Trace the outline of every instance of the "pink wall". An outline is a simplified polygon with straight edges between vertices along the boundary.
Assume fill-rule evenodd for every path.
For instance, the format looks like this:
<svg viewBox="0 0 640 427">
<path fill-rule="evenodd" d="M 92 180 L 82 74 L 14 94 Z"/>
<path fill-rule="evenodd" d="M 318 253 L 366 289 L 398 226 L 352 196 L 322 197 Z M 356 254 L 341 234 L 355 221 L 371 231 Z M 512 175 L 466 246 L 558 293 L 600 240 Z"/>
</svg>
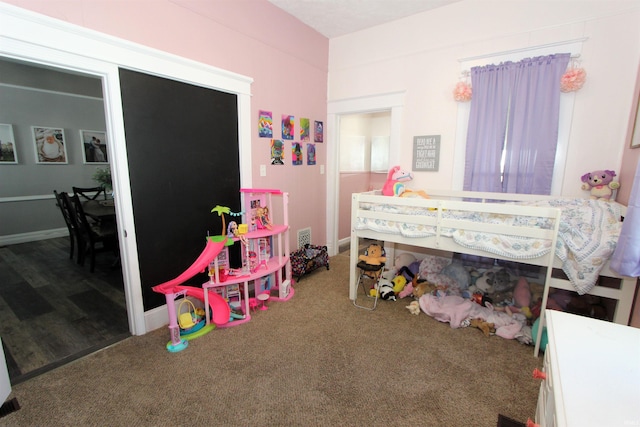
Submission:
<svg viewBox="0 0 640 427">
<path fill-rule="evenodd" d="M 326 197 L 326 175 L 320 175 L 320 165 L 326 164 L 326 144 L 316 144 L 317 162 L 314 166 L 291 166 L 291 145 L 288 144 L 285 166 L 270 166 L 270 140 L 257 137 L 258 110 L 272 111 L 274 121 L 274 137 L 281 139 L 279 123 L 283 114 L 296 116 L 295 133 L 299 132 L 299 117 L 326 122 L 328 39 L 265 0 L 218 0 L 214 1 L 188 0 L 121 1 L 103 0 L 2 0 L 7 3 L 127 40 L 253 78 L 251 107 L 252 113 L 252 162 L 253 186 L 257 188 L 277 188 L 290 193 L 291 244 L 297 248 L 296 230 L 311 226 L 313 244 L 326 245 L 325 203 Z M 266 177 L 260 177 L 259 167 L 263 163 L 267 168 Z"/>
</svg>

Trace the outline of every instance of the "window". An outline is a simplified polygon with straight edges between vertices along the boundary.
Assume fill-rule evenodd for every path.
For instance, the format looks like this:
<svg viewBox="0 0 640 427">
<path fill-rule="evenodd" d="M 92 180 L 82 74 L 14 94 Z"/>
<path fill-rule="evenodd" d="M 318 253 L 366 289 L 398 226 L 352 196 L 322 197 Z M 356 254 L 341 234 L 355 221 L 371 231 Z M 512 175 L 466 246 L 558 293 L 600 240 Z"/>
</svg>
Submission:
<svg viewBox="0 0 640 427">
<path fill-rule="evenodd" d="M 584 39 L 580 39 L 541 46 L 463 59 L 460 60 L 462 71 L 469 71 L 472 67 L 511 61 L 515 62 L 527 58 L 552 54 L 558 52 L 568 52 L 574 57 L 579 55 Z M 548 172 L 552 175 L 551 194 L 560 194 L 564 177 L 564 165 L 567 155 L 569 134 L 573 111 L 574 93 L 563 93 L 560 98 L 559 109 L 559 122 L 557 140 L 557 147 L 552 171 Z M 471 103 L 458 103 L 458 116 L 456 132 L 456 138 L 452 188 L 456 190 L 462 190 L 464 186 L 464 176 L 466 156 L 466 142 L 468 130 Z M 501 158 L 506 155 L 506 149 L 498 153 Z"/>
</svg>

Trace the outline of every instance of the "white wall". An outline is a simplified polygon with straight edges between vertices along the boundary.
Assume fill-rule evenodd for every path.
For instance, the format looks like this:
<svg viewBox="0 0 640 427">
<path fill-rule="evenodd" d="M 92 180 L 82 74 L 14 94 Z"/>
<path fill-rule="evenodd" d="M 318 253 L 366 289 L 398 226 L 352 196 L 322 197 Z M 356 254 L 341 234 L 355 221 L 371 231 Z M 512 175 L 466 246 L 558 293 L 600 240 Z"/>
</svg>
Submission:
<svg viewBox="0 0 640 427">
<path fill-rule="evenodd" d="M 461 70 L 461 59 L 559 43 L 584 38 L 580 59 L 587 72 L 587 83 L 575 96 L 564 181 L 561 186 L 562 195 L 582 195 L 580 176 L 589 171 L 603 168 L 620 170 L 640 51 L 640 3 L 636 1 L 480 1 L 464 0 L 452 5 L 352 34 L 330 40 L 328 97 L 331 101 L 405 91 L 401 143 L 397 148 L 403 167 L 411 168 L 413 135 L 441 135 L 440 171 L 436 172 L 416 172 L 412 188 L 451 189 L 453 184 L 457 112 L 458 106 L 451 95 Z"/>
</svg>

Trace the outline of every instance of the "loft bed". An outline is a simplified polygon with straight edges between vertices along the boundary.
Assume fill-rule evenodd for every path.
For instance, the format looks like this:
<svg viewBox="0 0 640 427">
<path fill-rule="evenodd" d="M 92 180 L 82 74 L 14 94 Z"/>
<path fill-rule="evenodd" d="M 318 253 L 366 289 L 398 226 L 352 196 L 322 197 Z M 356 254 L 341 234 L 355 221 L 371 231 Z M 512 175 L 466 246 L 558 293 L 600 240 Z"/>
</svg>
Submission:
<svg viewBox="0 0 640 427">
<path fill-rule="evenodd" d="M 544 288 L 540 313 L 540 325 L 544 325 L 544 314 L 551 288 L 560 289 L 612 299 L 616 302 L 613 318 L 614 323 L 628 325 L 637 279 L 618 275 L 610 270 L 608 259 L 613 252 L 620 227 L 619 223 L 626 213 L 624 205 L 587 199 L 572 199 L 549 196 L 436 190 L 428 192 L 430 199 L 383 196 L 379 190 L 352 194 L 349 298 L 355 302 L 357 295 L 357 270 L 359 239 L 369 239 L 384 242 L 388 258 L 392 260 L 396 244 L 479 256 L 545 267 Z M 600 285 L 599 277 L 611 278 L 620 283 L 618 288 Z M 538 327 L 533 355 L 538 356 L 543 327 Z M 563 269 L 567 279 L 552 277 L 553 269 Z"/>
</svg>

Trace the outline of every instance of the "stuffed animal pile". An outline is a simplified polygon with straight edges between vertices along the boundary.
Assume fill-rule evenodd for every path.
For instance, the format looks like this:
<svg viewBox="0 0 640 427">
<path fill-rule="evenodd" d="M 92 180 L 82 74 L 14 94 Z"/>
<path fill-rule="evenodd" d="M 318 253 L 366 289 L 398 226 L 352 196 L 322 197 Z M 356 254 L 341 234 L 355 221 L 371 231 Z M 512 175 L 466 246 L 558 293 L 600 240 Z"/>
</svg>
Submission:
<svg viewBox="0 0 640 427">
<path fill-rule="evenodd" d="M 466 266 L 462 262 L 443 257 L 428 255 L 420 260 L 410 253 L 400 253 L 394 260 L 393 266 L 383 274 L 380 280 L 380 298 L 390 301 L 411 298 L 411 302 L 405 306 L 413 316 L 423 312 L 437 320 L 450 323 L 452 327 L 474 327 L 480 329 L 485 336 L 497 335 L 503 338 L 516 339 L 524 344 L 533 344 L 532 323 L 539 317 L 544 285 L 516 274 L 504 267 L 490 266 L 486 268 Z M 578 296 L 568 291 L 553 289 L 549 295 L 547 308 L 606 319 L 606 310 L 599 298 L 588 295 Z"/>
</svg>

